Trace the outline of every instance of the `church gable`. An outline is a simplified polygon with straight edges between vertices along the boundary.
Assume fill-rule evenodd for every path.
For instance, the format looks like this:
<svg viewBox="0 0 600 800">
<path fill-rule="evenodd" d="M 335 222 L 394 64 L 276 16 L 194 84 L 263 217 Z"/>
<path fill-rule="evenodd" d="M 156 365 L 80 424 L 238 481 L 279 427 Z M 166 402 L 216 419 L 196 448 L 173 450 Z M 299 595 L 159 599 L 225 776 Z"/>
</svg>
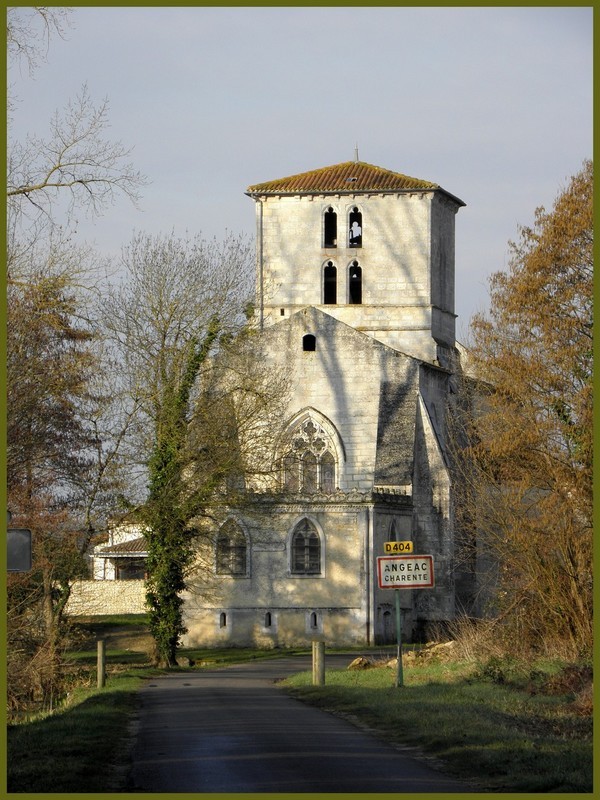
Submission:
<svg viewBox="0 0 600 800">
<path fill-rule="evenodd" d="M 303 465 L 302 458 L 306 458 L 307 475 L 312 470 L 318 485 L 328 468 L 321 465 L 319 452 L 312 446 L 301 447 L 301 443 L 310 435 L 335 457 L 336 486 L 343 491 L 355 490 L 372 491 L 375 486 L 389 487 L 410 486 L 414 440 L 415 406 L 419 383 L 420 362 L 380 343 L 317 308 L 306 308 L 284 322 L 265 331 L 266 348 L 274 362 L 289 371 L 289 382 L 294 388 L 290 401 L 290 419 L 281 438 L 278 453 L 287 486 L 302 486 Z M 310 337 L 311 349 L 306 351 L 306 337 Z M 293 442 L 298 433 L 295 453 Z M 303 428 L 309 422 L 310 431 Z"/>
</svg>

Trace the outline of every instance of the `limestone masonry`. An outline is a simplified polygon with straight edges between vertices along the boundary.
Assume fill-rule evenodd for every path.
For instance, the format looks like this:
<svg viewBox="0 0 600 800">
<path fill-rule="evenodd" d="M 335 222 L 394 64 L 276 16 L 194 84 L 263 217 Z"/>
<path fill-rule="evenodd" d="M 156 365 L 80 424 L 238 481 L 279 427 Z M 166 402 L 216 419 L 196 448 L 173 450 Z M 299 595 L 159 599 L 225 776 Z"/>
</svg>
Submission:
<svg viewBox="0 0 600 800">
<path fill-rule="evenodd" d="M 460 362 L 456 347 L 454 301 L 455 217 L 463 202 L 435 184 L 354 160 L 253 186 L 246 191 L 256 207 L 258 343 L 267 368 L 286 374 L 290 393 L 272 456 L 277 491 L 254 488 L 253 501 L 239 508 L 216 508 L 214 526 L 197 551 L 200 568 L 185 597 L 186 645 L 297 646 L 322 636 L 329 645 L 389 643 L 395 640 L 394 592 L 378 586 L 377 561 L 389 541 L 413 541 L 413 554 L 433 556 L 434 588 L 409 588 L 420 579 L 401 581 L 404 636 L 421 637 L 432 622 L 453 619 L 457 605 L 453 488 L 448 467 L 446 413 L 453 399 Z M 103 559 L 128 557 L 105 546 Z"/>
<path fill-rule="evenodd" d="M 252 508 L 222 510 L 222 538 L 217 530 L 213 591 L 219 599 L 210 603 L 191 590 L 186 607 L 187 644 L 301 645 L 319 635 L 330 645 L 391 642 L 395 637 L 394 594 L 377 587 L 377 557 L 384 554 L 384 542 L 413 540 L 415 553 L 432 554 L 435 565 L 435 588 L 401 591 L 405 634 L 417 636 L 431 621 L 452 619 L 456 610 L 452 490 L 446 455 L 446 412 L 459 359 L 455 346 L 454 281 L 454 222 L 462 202 L 437 186 L 360 162 L 349 162 L 250 187 L 246 193 L 255 201 L 257 226 L 257 303 L 263 351 L 270 367 L 287 371 L 291 392 L 274 459 L 279 472 L 281 494 L 258 493 Z"/>
</svg>

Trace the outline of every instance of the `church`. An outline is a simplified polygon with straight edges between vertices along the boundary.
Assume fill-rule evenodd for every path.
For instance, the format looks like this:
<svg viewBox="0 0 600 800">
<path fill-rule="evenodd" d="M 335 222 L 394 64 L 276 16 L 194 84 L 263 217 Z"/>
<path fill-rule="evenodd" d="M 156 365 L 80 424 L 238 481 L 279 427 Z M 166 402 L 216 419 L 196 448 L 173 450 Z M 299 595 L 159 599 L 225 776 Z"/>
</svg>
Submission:
<svg viewBox="0 0 600 800">
<path fill-rule="evenodd" d="M 212 595 L 190 589 L 185 602 L 185 646 L 305 646 L 318 637 L 331 646 L 386 644 L 396 640 L 395 592 L 379 586 L 377 566 L 388 542 L 410 543 L 411 553 L 432 556 L 434 586 L 401 589 L 403 639 L 416 640 L 434 624 L 451 620 L 457 612 L 457 600 L 453 486 L 449 467 L 446 415 L 455 395 L 460 364 L 455 338 L 454 286 L 456 213 L 465 203 L 436 184 L 362 162 L 358 159 L 250 186 L 245 194 L 255 203 L 257 248 L 257 314 L 261 346 L 271 367 L 288 371 L 290 392 L 273 456 L 280 491 L 254 494 L 253 502 L 239 509 L 223 509 L 215 524 L 210 552 L 204 554 L 213 578 Z"/>
</svg>

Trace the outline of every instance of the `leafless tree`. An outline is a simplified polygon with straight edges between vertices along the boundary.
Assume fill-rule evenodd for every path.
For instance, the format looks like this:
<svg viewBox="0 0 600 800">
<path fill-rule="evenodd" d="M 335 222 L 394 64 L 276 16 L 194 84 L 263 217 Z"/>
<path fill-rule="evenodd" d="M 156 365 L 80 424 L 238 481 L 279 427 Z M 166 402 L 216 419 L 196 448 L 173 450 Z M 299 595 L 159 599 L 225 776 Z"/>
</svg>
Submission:
<svg viewBox="0 0 600 800">
<path fill-rule="evenodd" d="M 146 179 L 129 162 L 130 150 L 117 141 L 109 141 L 105 137 L 108 126 L 108 100 L 95 106 L 85 85 L 78 96 L 62 111 L 57 111 L 51 123 L 50 136 L 46 138 L 28 137 L 25 142 L 11 142 L 9 147 L 7 193 L 11 213 L 35 220 L 40 215 L 52 221 L 54 208 L 59 198 L 68 197 L 67 216 L 71 217 L 75 208 L 81 208 L 93 216 L 100 215 L 121 193 L 135 204 L 139 201 L 139 191 Z"/>
<path fill-rule="evenodd" d="M 63 38 L 71 23 L 72 10 L 66 7 L 62 8 L 40 7 L 8 7 L 7 12 L 7 49 L 9 58 L 13 64 L 25 63 L 31 76 L 46 56 L 53 34 Z"/>
</svg>

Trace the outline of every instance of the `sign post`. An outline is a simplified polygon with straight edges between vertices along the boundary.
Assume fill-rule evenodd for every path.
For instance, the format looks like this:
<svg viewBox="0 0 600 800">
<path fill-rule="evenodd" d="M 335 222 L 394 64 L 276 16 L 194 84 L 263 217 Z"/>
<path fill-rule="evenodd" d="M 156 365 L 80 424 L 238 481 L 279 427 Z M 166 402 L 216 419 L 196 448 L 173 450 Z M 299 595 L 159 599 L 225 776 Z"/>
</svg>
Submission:
<svg viewBox="0 0 600 800">
<path fill-rule="evenodd" d="M 397 641 L 397 660 L 396 683 L 396 687 L 403 687 L 403 675 L 402 652 L 402 613 L 400 603 L 400 590 L 396 588 L 395 593 L 396 617 Z"/>
<path fill-rule="evenodd" d="M 433 555 L 388 555 L 377 558 L 378 585 L 380 589 L 394 589 L 395 593 L 397 644 L 397 662 L 396 687 L 403 687 L 402 643 L 401 639 L 402 623 L 402 611 L 400 603 L 400 589 L 434 588 Z M 401 548 L 406 552 L 412 552 L 412 542 L 410 543 L 391 543 L 394 544 L 411 544 L 410 548 Z M 390 543 L 386 543 L 386 552 L 390 552 L 387 546 Z"/>
</svg>

